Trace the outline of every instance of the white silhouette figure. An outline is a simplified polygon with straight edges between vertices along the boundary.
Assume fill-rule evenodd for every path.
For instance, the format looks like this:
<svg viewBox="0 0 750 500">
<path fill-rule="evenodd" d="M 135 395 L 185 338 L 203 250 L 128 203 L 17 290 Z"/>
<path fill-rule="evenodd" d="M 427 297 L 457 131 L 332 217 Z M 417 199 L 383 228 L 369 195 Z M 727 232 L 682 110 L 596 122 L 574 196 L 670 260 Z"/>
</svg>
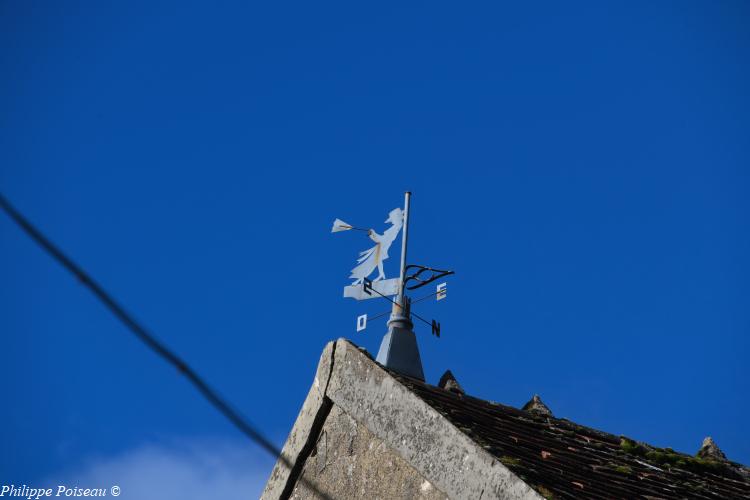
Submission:
<svg viewBox="0 0 750 500">
<path fill-rule="evenodd" d="M 350 277 L 356 279 L 351 285 L 357 285 L 362 284 L 363 280 L 371 274 L 377 266 L 379 274 L 373 281 L 377 281 L 385 279 L 385 275 L 382 262 L 388 258 L 388 251 L 391 245 L 396 238 L 403 224 L 403 212 L 401 208 L 396 208 L 389 213 L 389 218 L 384 222 L 388 222 L 393 225 L 381 235 L 376 232 L 371 228 L 368 232 L 368 236 L 377 244 L 371 248 L 360 253 L 360 257 L 357 259 L 358 264 L 352 271 Z"/>
</svg>

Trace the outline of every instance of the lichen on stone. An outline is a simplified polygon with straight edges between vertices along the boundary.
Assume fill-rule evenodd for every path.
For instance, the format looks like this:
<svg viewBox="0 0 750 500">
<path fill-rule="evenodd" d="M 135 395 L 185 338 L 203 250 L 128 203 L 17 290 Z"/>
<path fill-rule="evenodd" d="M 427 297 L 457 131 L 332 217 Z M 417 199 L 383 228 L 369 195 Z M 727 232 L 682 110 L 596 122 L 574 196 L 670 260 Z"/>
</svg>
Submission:
<svg viewBox="0 0 750 500">
<path fill-rule="evenodd" d="M 631 467 L 626 465 L 620 465 L 616 467 L 615 466 L 614 470 L 622 474 L 627 474 L 625 475 L 632 474 L 632 472 L 633 472 Z"/>
<path fill-rule="evenodd" d="M 520 460 L 516 458 L 508 456 L 501 456 L 499 459 L 501 463 L 502 463 L 507 466 L 516 467 L 520 466 L 521 464 Z"/>
<path fill-rule="evenodd" d="M 542 485 L 537 485 L 535 489 L 537 490 L 537 492 L 545 498 L 549 500 L 551 500 L 555 498 L 554 494 L 549 489 Z"/>
<path fill-rule="evenodd" d="M 551 411 L 541 399 L 539 395 L 535 394 L 521 409 L 530 413 L 537 416 L 552 417 L 553 415 Z"/>
<path fill-rule="evenodd" d="M 694 457 L 679 453 L 670 448 L 660 448 L 648 447 L 634 441 L 622 435 L 620 444 L 620 448 L 627 454 L 644 458 L 649 462 L 658 466 L 668 468 L 676 467 L 685 470 L 698 473 L 707 472 L 722 474 L 730 472 L 724 463 L 717 460 Z"/>
</svg>

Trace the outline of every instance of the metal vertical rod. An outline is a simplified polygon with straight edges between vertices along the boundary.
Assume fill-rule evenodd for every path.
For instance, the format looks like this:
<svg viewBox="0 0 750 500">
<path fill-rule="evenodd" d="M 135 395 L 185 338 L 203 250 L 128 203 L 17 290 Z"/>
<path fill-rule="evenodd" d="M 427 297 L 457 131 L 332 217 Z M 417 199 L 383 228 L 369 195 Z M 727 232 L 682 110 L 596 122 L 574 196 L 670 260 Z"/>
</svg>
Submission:
<svg viewBox="0 0 750 500">
<path fill-rule="evenodd" d="M 411 192 L 405 192 L 404 211 L 404 217 L 402 237 L 401 263 L 400 268 L 399 292 L 397 301 L 402 307 L 402 313 L 403 311 L 404 284 L 407 252 L 408 232 L 409 213 Z"/>
</svg>

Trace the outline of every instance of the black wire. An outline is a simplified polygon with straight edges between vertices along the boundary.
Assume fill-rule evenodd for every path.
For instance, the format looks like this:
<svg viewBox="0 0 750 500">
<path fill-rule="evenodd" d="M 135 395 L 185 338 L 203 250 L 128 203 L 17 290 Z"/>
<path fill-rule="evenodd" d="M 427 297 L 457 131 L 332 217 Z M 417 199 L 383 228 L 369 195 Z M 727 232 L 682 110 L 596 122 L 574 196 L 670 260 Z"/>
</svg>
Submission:
<svg viewBox="0 0 750 500">
<path fill-rule="evenodd" d="M 48 239 L 11 205 L 0 192 L 0 207 L 36 242 L 56 260 L 73 274 L 88 288 L 148 347 L 163 359 L 174 366 L 193 384 L 209 403 L 213 406 L 240 430 L 244 434 L 291 470 L 293 470 L 293 465 L 272 442 L 255 429 L 248 421 L 213 389 L 184 361 L 160 342 L 124 310 L 107 292 Z M 330 496 L 323 492 L 308 479 L 301 475 L 293 479 L 307 487 L 324 500 L 331 500 Z"/>
<path fill-rule="evenodd" d="M 212 388 L 184 361 L 160 342 L 133 318 L 97 283 L 39 231 L 25 218 L 0 193 L 0 207 L 35 241 L 56 260 L 73 274 L 87 287 L 148 347 L 164 360 L 173 365 L 193 384 L 204 397 L 242 432 L 268 452 L 277 457 L 281 456 L 280 450 L 250 424 L 227 402 Z"/>
</svg>

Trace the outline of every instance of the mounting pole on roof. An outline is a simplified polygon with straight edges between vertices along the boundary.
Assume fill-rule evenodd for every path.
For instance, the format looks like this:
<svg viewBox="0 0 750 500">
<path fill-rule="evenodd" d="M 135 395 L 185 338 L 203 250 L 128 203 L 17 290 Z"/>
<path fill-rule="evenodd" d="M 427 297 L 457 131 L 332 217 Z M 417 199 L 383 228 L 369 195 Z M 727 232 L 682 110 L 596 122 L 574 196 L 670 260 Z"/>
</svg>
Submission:
<svg viewBox="0 0 750 500">
<path fill-rule="evenodd" d="M 382 341 L 376 358 L 377 362 L 399 373 L 424 381 L 424 374 L 416 338 L 411 320 L 409 298 L 405 295 L 406 261 L 408 238 L 408 229 L 410 202 L 411 193 L 407 191 L 405 195 L 404 206 L 404 225 L 402 235 L 402 247 L 400 273 L 397 303 L 393 304 L 390 318 L 388 322 L 388 330 Z"/>
<path fill-rule="evenodd" d="M 404 209 L 404 221 L 402 235 L 402 247 L 400 265 L 399 293 L 397 302 L 403 307 L 405 285 L 404 283 L 405 279 L 408 236 L 408 231 L 410 204 L 411 191 L 405 192 Z"/>
<path fill-rule="evenodd" d="M 413 329 L 412 316 L 428 325 L 436 337 L 440 337 L 440 323 L 434 320 L 428 321 L 411 311 L 411 302 L 405 291 L 419 288 L 454 273 L 450 271 L 443 271 L 419 265 L 407 265 L 407 255 L 410 202 L 411 192 L 405 192 L 404 209 L 398 208 L 391 211 L 386 222 L 392 225 L 381 234 L 372 229 L 356 227 L 338 219 L 334 221 L 332 232 L 355 230 L 366 231 L 370 239 L 377 244 L 373 247 L 360 253 L 358 264 L 352 271 L 350 277 L 356 279 L 352 284 L 344 288 L 344 296 L 360 300 L 382 297 L 392 303 L 388 325 L 388 330 L 381 343 L 376 361 L 395 372 L 424 381 L 424 375 L 416 337 Z M 382 262 L 388 258 L 388 251 L 402 228 L 402 248 L 400 263 L 400 274 L 398 278 L 386 279 Z M 416 301 L 433 296 L 439 301 L 446 297 L 446 283 L 440 283 L 435 292 Z M 357 318 L 357 331 L 366 330 L 368 318 L 366 313 Z M 378 276 L 371 280 L 367 277 L 377 269 Z M 409 271 L 415 268 L 419 270 L 408 276 Z M 422 275 L 427 272 L 431 272 L 430 277 Z M 384 316 L 387 312 L 372 318 Z"/>
</svg>

